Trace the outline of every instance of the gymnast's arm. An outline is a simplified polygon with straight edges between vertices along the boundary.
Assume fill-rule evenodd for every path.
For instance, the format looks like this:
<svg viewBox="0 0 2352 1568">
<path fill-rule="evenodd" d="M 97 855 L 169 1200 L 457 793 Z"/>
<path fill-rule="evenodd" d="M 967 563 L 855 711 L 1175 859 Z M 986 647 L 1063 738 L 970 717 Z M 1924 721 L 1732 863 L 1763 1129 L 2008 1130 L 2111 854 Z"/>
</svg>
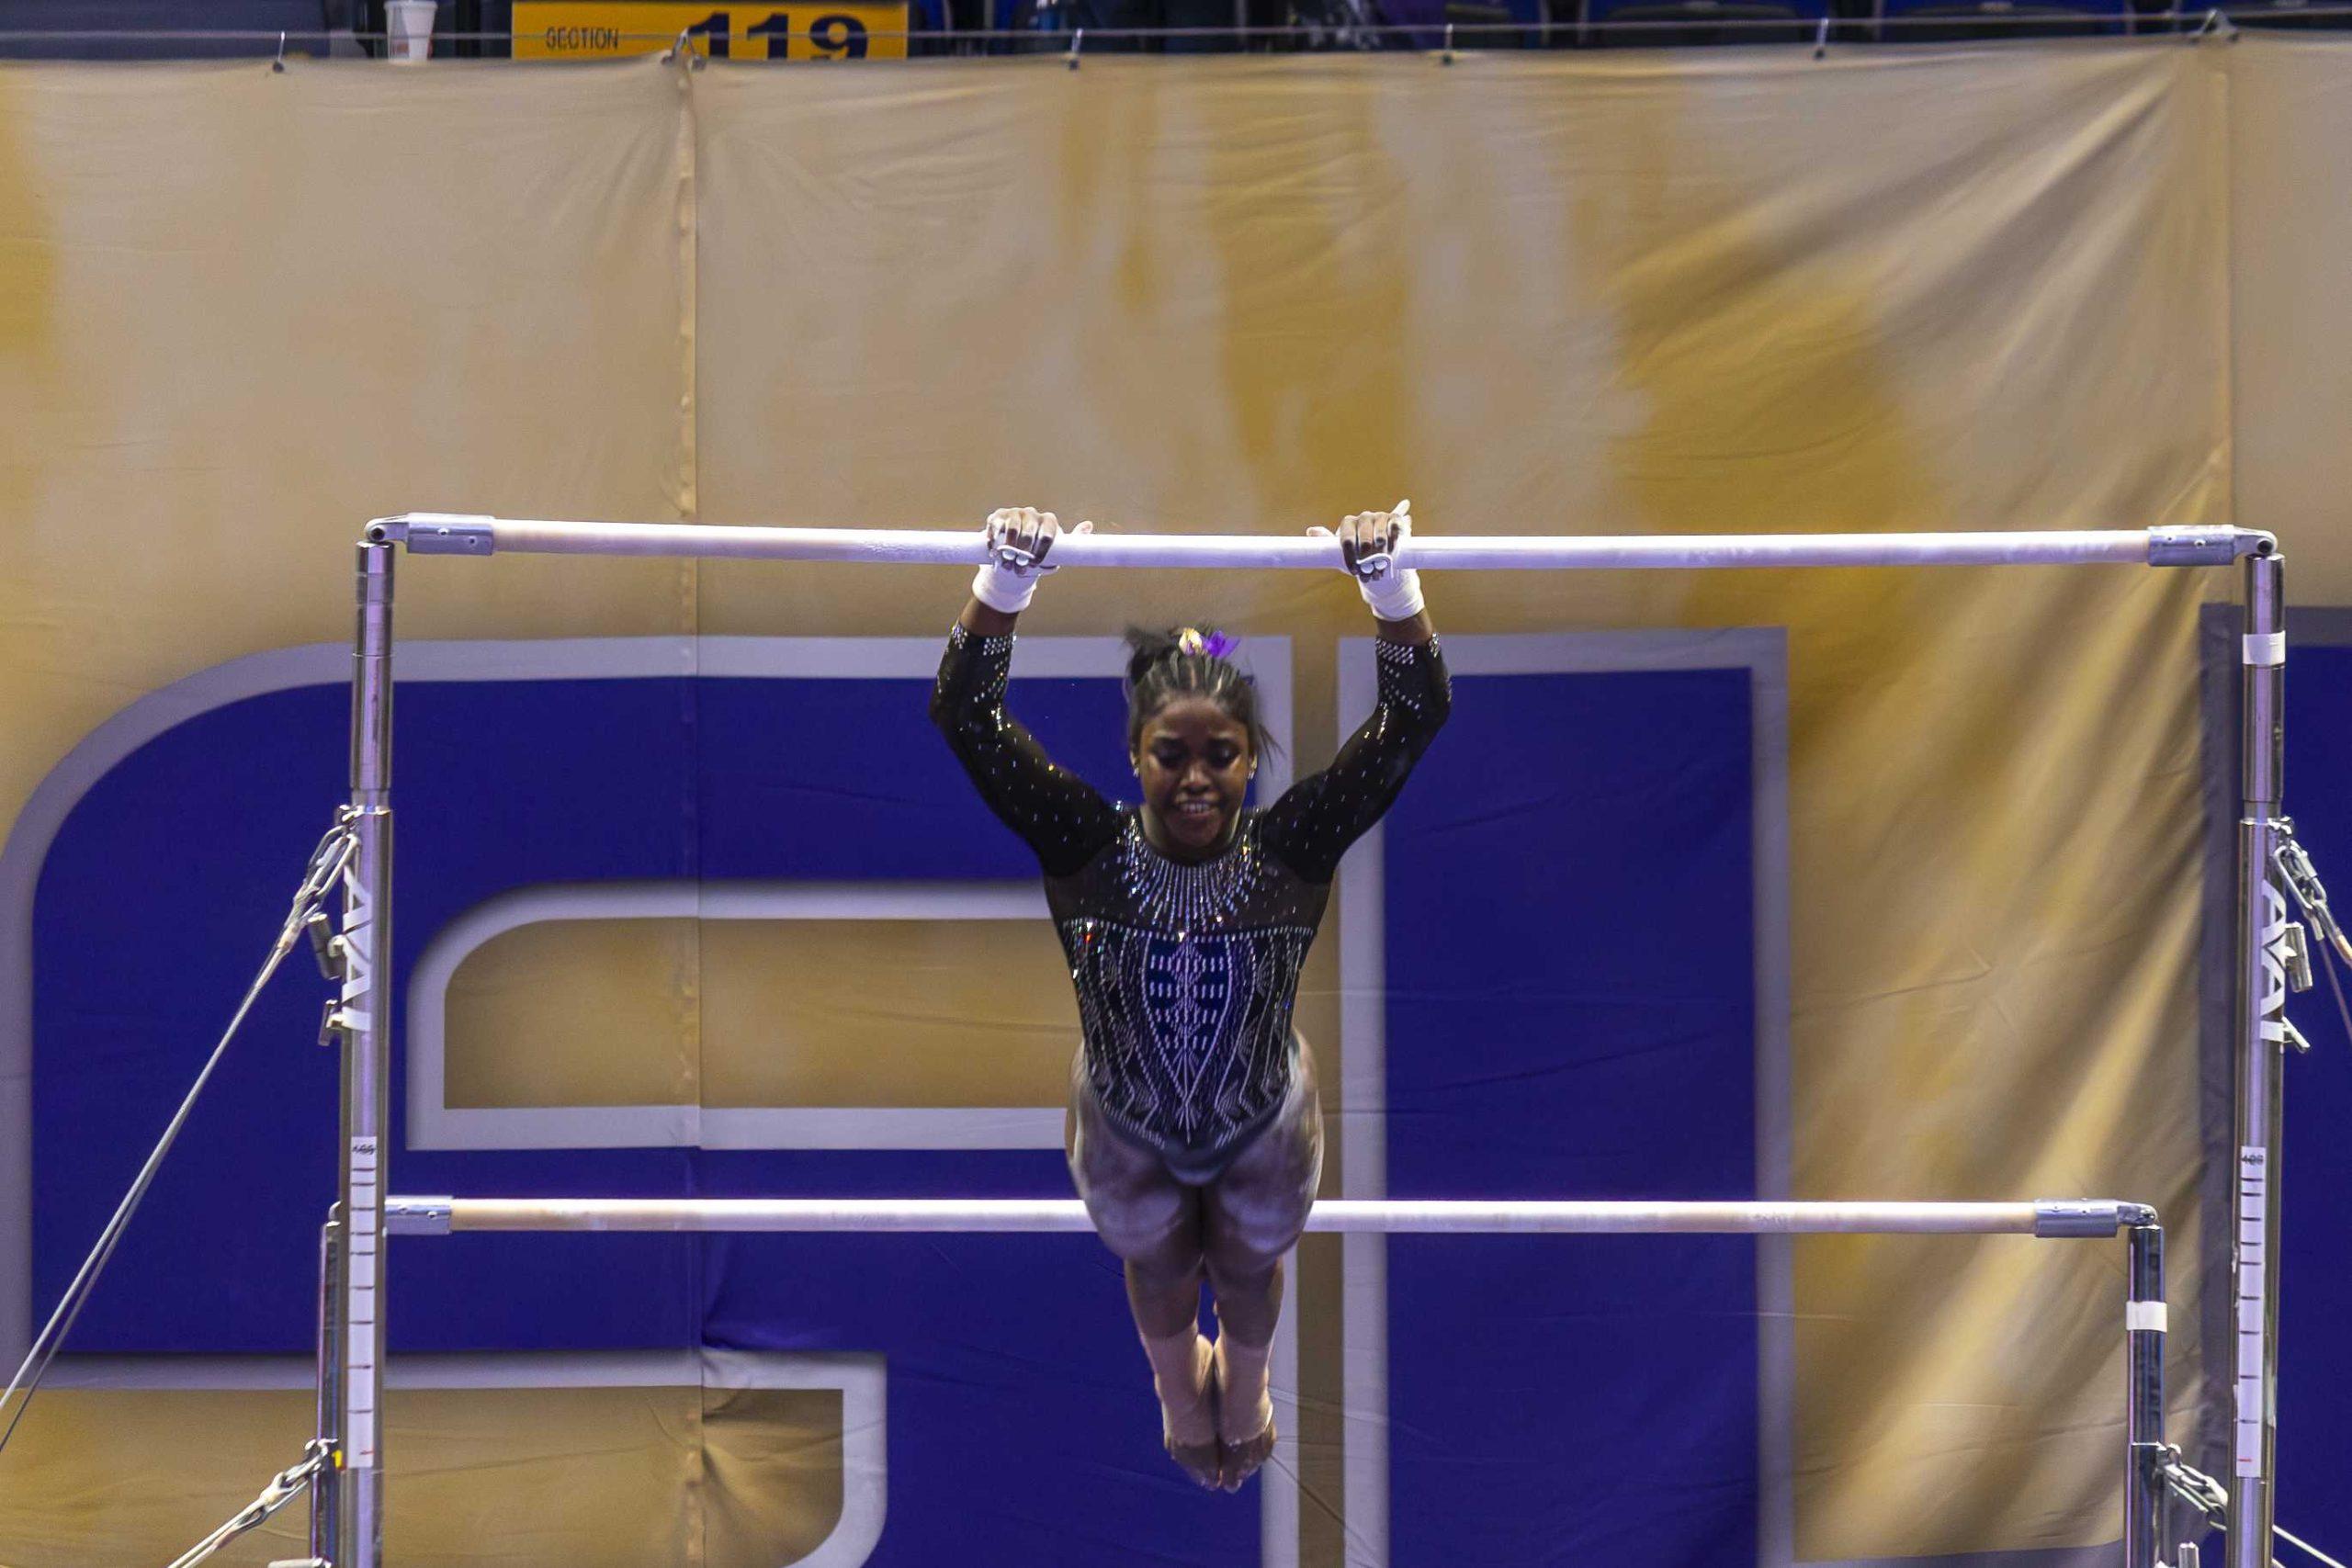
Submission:
<svg viewBox="0 0 2352 1568">
<path fill-rule="evenodd" d="M 974 598 L 952 629 L 931 703 L 931 715 L 994 814 L 1030 845 L 1048 876 L 1065 876 L 1077 871 L 1115 836 L 1118 815 L 1098 792 L 1076 775 L 1056 765 L 1027 729 L 1007 712 L 1003 703 L 1017 615 L 992 608 Z"/>
<path fill-rule="evenodd" d="M 1372 714 L 1342 747 L 1329 768 L 1297 783 L 1269 809 L 1261 829 L 1267 850 L 1308 881 L 1329 882 L 1345 850 L 1378 820 L 1399 794 L 1412 769 L 1450 713 L 1450 681 L 1428 612 L 1422 609 L 1405 621 L 1380 621 L 1375 653 L 1379 695 Z"/>
</svg>

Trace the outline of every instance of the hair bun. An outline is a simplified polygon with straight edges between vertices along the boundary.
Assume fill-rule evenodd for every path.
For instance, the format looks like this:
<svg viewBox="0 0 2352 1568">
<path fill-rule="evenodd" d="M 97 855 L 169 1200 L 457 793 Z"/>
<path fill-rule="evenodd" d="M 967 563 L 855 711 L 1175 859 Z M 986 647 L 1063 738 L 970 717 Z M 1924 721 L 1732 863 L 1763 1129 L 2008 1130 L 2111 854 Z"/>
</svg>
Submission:
<svg viewBox="0 0 2352 1568">
<path fill-rule="evenodd" d="M 1196 658 L 1227 660 L 1238 647 L 1238 640 L 1211 626 L 1189 626 L 1154 630 L 1130 626 L 1124 636 L 1130 651 L 1125 675 L 1129 685 L 1136 684 L 1154 665 L 1168 660 Z"/>
<path fill-rule="evenodd" d="M 1126 682 L 1131 687 L 1139 682 L 1152 667 L 1165 660 L 1179 656 L 1178 643 L 1173 632 L 1148 629 L 1130 626 L 1124 636 L 1130 651 L 1126 668 Z"/>
</svg>

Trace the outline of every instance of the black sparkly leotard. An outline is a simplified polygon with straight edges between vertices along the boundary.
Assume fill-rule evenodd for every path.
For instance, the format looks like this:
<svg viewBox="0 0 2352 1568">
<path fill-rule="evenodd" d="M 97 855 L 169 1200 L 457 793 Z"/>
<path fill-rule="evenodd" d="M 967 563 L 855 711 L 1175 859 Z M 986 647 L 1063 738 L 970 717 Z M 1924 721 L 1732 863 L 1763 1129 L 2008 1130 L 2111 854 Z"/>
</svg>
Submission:
<svg viewBox="0 0 2352 1568">
<path fill-rule="evenodd" d="M 1378 705 L 1327 769 L 1297 783 L 1269 808 L 1246 810 L 1228 850 L 1211 861 L 1187 864 L 1162 856 L 1146 841 L 1136 808 L 1114 806 L 1087 783 L 1057 765 L 1003 705 L 1013 637 L 975 636 L 953 629 L 932 700 L 932 714 L 993 812 L 1035 852 L 1078 995 L 1088 1077 L 1112 1124 L 1160 1153 L 1173 1173 L 1191 1182 L 1210 1180 L 1281 1107 L 1297 1066 L 1291 1021 L 1296 985 L 1342 852 L 1384 814 L 1450 709 L 1450 684 L 1439 648 L 1377 642 Z"/>
</svg>

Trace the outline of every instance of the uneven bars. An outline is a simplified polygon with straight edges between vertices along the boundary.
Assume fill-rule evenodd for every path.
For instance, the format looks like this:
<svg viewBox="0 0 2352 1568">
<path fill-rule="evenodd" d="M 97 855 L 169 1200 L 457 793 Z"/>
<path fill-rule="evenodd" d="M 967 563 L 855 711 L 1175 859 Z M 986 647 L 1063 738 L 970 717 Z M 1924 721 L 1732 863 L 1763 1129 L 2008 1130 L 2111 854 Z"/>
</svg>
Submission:
<svg viewBox="0 0 2352 1568">
<path fill-rule="evenodd" d="M 1954 565 L 2108 564 L 2213 566 L 2276 551 L 2274 535 L 2215 525 L 2113 530 L 1650 536 L 1435 536 L 1409 539 L 1399 558 L 1404 566 L 1439 570 L 1705 569 Z M 371 544 L 404 544 L 412 554 L 541 553 L 973 566 L 985 558 L 980 531 L 776 527 L 507 519 L 478 514 L 412 513 L 373 521 L 365 535 Z M 1093 534 L 1063 536 L 1052 554 L 1058 564 L 1096 567 L 1335 570 L 1332 542 L 1305 536 Z"/>
<path fill-rule="evenodd" d="M 2008 1234 L 2056 1238 L 2111 1236 L 2156 1220 L 2146 1205 L 2109 1200 L 2049 1200 L 1988 1202 L 1562 1201 L 1317 1201 L 1306 1226 L 1311 1232 L 1402 1234 Z M 445 1196 L 393 1196 L 385 1200 L 384 1222 L 390 1235 L 434 1235 L 483 1231 L 989 1233 L 1087 1232 L 1093 1226 L 1077 1200 L 455 1198 Z"/>
</svg>

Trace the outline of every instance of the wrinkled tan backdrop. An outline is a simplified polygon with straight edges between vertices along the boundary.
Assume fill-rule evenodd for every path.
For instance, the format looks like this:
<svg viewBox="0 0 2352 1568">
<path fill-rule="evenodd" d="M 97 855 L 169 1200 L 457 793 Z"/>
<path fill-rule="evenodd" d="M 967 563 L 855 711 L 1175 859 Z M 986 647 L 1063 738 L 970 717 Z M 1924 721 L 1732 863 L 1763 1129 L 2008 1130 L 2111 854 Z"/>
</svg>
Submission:
<svg viewBox="0 0 2352 1568">
<path fill-rule="evenodd" d="M 1409 493 L 1424 532 L 1657 532 L 2131 525 L 2231 519 L 2288 533 L 2301 600 L 2352 593 L 2342 511 L 2352 307 L 2327 284 L 2352 220 L 2352 173 L 2323 155 L 2352 113 L 2352 50 L 2254 39 L 2239 43 L 1591 57 L 944 63 L 837 69 L 221 67 L 0 70 L 0 826 L 82 735 L 140 694 L 240 653 L 347 637 L 349 543 L 366 516 L 413 507 L 558 516 L 939 526 L 1017 501 L 1159 530 L 1283 531 Z M 2196 574 L 2043 570 L 1470 577 L 1430 584 L 1447 630 L 1782 624 L 1790 627 L 1796 1195 L 1935 1198 L 2117 1190 L 2164 1203 L 2183 1259 L 2195 1250 Z M 2116 1258 L 2098 1250 L 1840 1238 L 1797 1248 L 1796 1550 L 1808 1562 L 2098 1542 L 2119 1531 Z M 822 1534 L 839 1490 L 824 1410 L 704 1391 L 570 1390 L 562 1436 L 508 1456 L 489 1440 L 549 1431 L 506 1394 L 422 1393 L 391 1407 L 400 1562 L 775 1564 Z M 168 1557 L 236 1506 L 300 1444 L 299 1395 L 46 1394 L 0 1471 L 0 1564 Z M 959 601 L 961 574 L 534 558 L 402 563 L 405 636 L 938 633 Z M 1333 637 L 1361 630 L 1346 583 L 1301 576 L 1070 574 L 1042 597 L 1027 630 L 1095 634 L 1166 611 L 1295 637 L 1300 756 L 1329 749 Z M 1304 1561 L 1340 1562 L 1337 1330 L 1306 1342 Z M 2192 1416 L 2196 1280 L 2184 1268 L 2175 1299 L 2176 1420 Z M 1336 1255 L 1310 1247 L 1301 1298 L 1336 1322 Z M 1309 1032 L 1333 1042 L 1329 944 L 1310 975 Z M 238 1558 L 293 1554 L 295 1515 Z M 10 1288 L 0 1343 L 27 1332 Z"/>
</svg>

